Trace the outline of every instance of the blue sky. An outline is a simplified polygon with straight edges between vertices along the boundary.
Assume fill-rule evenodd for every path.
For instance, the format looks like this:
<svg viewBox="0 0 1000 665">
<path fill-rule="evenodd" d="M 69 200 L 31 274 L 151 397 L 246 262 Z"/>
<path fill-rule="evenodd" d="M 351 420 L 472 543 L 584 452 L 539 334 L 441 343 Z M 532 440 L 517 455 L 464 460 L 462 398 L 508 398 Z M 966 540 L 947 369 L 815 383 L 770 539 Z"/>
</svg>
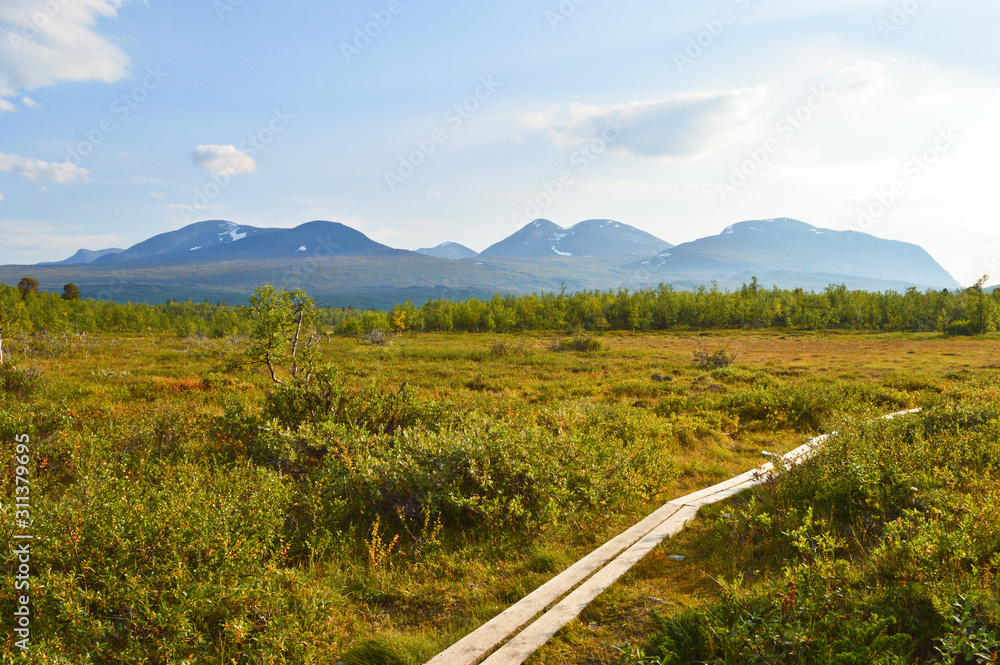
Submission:
<svg viewBox="0 0 1000 665">
<path fill-rule="evenodd" d="M 539 215 L 566 226 L 588 218 L 614 218 L 677 243 L 716 233 L 737 220 L 787 216 L 825 227 L 920 243 L 964 284 L 989 271 L 1000 282 L 1000 232 L 994 199 L 1000 138 L 1000 45 L 994 34 L 1000 5 L 987 0 L 724 0 L 707 2 L 563 0 L 454 3 L 402 0 L 345 3 L 247 0 L 4 0 L 0 19 L 0 264 L 63 259 L 79 248 L 123 247 L 194 221 L 219 218 L 260 226 L 293 226 L 315 219 L 342 221 L 391 246 L 413 249 L 456 240 L 479 251 Z"/>
</svg>

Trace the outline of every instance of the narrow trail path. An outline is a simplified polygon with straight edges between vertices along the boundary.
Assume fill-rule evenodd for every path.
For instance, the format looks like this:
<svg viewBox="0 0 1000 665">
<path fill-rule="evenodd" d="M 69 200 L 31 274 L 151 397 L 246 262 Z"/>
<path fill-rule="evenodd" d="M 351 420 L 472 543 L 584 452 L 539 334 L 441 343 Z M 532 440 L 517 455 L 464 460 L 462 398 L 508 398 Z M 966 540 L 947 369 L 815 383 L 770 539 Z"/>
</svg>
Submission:
<svg viewBox="0 0 1000 665">
<path fill-rule="evenodd" d="M 593 551 L 491 620 L 431 659 L 425 665 L 516 665 L 522 663 L 558 631 L 582 612 L 584 608 L 664 540 L 678 533 L 697 513 L 701 506 L 719 502 L 766 481 L 774 471 L 774 463 L 767 462 L 751 470 L 715 485 L 670 501 L 644 519 Z M 830 435 L 823 435 L 814 438 L 783 456 L 786 464 L 795 465 L 807 460 Z M 882 416 L 886 419 L 920 411 L 913 409 Z"/>
</svg>

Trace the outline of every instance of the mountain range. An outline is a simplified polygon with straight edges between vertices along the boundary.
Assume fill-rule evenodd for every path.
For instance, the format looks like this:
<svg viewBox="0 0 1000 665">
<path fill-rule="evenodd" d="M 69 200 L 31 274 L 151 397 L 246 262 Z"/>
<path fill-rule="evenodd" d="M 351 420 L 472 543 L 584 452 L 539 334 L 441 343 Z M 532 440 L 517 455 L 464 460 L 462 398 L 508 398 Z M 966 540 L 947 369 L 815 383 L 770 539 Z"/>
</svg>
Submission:
<svg viewBox="0 0 1000 665">
<path fill-rule="evenodd" d="M 704 282 L 715 279 L 728 286 L 749 281 L 755 275 L 762 284 L 797 285 L 806 288 L 822 288 L 831 283 L 859 284 L 866 288 L 875 289 L 889 287 L 900 291 L 909 286 L 957 288 L 959 284 L 922 248 L 914 244 L 882 239 L 860 232 L 823 229 L 790 218 L 779 218 L 742 222 L 729 226 L 718 235 L 706 237 L 670 249 L 640 263 L 649 270 L 649 280 L 655 283 L 689 280 Z"/>
<path fill-rule="evenodd" d="M 673 245 L 638 229 L 612 220 L 601 219 L 587 220 L 568 228 L 563 228 L 546 219 L 537 219 L 505 239 L 487 248 L 479 256 L 484 258 L 499 257 L 522 258 L 584 257 L 639 259 L 649 257 L 674 246 Z"/>
<path fill-rule="evenodd" d="M 0 266 L 0 281 L 14 284 L 27 274 L 39 280 L 44 290 L 60 290 L 65 283 L 75 282 L 85 296 L 105 299 L 159 302 L 168 298 L 244 301 L 256 286 L 268 282 L 280 287 L 304 288 L 322 304 L 362 307 L 386 307 L 406 299 L 489 297 L 496 293 L 523 293 L 558 290 L 638 288 L 667 282 L 681 289 L 714 283 L 734 289 L 756 276 L 762 285 L 819 290 L 832 283 L 870 290 L 902 290 L 908 287 L 958 289 L 958 283 L 921 247 L 857 232 L 832 231 L 787 218 L 738 222 L 716 235 L 675 246 L 648 233 L 614 220 L 594 219 L 563 228 L 544 218 L 534 221 L 478 254 L 457 242 L 411 251 L 391 248 L 337 222 L 314 221 L 291 228 L 260 228 L 222 220 L 208 220 L 155 236 L 123 250 L 80 251 L 65 261 L 31 266 Z"/>
</svg>

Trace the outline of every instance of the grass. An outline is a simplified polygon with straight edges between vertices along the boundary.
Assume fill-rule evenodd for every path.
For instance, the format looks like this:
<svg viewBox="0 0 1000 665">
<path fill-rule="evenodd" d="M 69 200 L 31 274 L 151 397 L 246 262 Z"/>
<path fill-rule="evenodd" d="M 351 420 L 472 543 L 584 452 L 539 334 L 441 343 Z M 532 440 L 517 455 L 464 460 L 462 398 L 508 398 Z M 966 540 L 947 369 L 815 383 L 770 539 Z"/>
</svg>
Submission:
<svg viewBox="0 0 1000 665">
<path fill-rule="evenodd" d="M 331 384 L 341 410 L 308 410 L 297 396 L 274 393 L 263 374 L 230 369 L 227 359 L 238 346 L 222 341 L 115 335 L 55 352 L 13 345 L 19 366 L 40 371 L 29 387 L 0 393 L 0 435 L 8 442 L 23 431 L 31 434 L 35 561 L 33 662 L 418 663 L 470 631 L 665 501 L 758 465 L 761 450 L 785 452 L 814 434 L 900 408 L 992 399 L 988 387 L 996 377 L 997 340 L 918 335 L 730 333 L 701 334 L 709 348 L 739 348 L 738 362 L 714 370 L 695 366 L 696 334 L 601 334 L 596 353 L 590 343 L 554 350 L 549 335 L 403 334 L 384 347 L 334 337 L 325 344 L 324 357 L 339 369 Z M 668 621 L 693 608 L 722 623 L 710 608 L 732 596 L 717 580 L 744 577 L 748 604 L 787 590 L 786 556 L 799 556 L 791 539 L 757 525 L 769 512 L 740 498 L 733 506 L 719 507 L 639 564 L 534 657 L 536 663 L 613 662 L 617 643 L 649 647 L 670 625 L 649 620 L 653 609 Z M 818 504 L 822 482 L 811 485 L 759 497 L 788 513 L 796 504 Z M 858 529 L 869 522 L 818 510 L 814 517 Z M 961 499 L 928 483 L 921 490 L 944 506 Z M 942 537 L 959 524 L 943 517 L 928 538 Z M 12 506 L 3 501 L 3 537 L 10 538 Z M 906 515 L 887 512 L 864 518 L 887 524 Z M 12 467 L 3 476 L 3 497 L 13 496 Z M 804 525 L 801 511 L 780 526 L 793 531 Z M 858 431 L 843 449 L 868 441 Z M 986 617 L 975 600 L 970 622 Z M 7 595 L 0 608 L 8 617 L 14 609 Z M 853 505 L 833 497 L 824 506 Z M 891 440 L 878 433 L 867 445 Z M 986 472 L 970 467 L 963 479 Z"/>
<path fill-rule="evenodd" d="M 1000 654 L 1000 604 L 995 591 L 1000 565 L 995 472 L 1000 464 L 1000 416 L 995 371 L 931 401 L 924 413 L 886 421 L 846 418 L 816 458 L 726 505 L 705 510 L 700 527 L 686 539 L 694 565 L 710 572 L 715 588 L 700 601 L 678 610 L 653 612 L 644 657 L 640 650 L 620 663 L 722 662 L 779 663 L 880 662 L 994 662 Z"/>
</svg>

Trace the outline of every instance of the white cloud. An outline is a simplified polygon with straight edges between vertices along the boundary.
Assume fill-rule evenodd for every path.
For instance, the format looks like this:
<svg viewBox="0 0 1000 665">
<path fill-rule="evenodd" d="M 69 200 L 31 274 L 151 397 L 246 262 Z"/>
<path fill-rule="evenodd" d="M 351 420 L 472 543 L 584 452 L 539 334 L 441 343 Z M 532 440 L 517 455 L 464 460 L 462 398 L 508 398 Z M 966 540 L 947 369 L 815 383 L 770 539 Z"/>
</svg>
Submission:
<svg viewBox="0 0 1000 665">
<path fill-rule="evenodd" d="M 13 104 L 6 100 L 0 98 L 0 112 L 16 112 L 16 108 Z"/>
<path fill-rule="evenodd" d="M 126 0 L 61 0 L 43 3 L 33 0 L 4 0 L 0 5 L 0 30 L 6 37 L 0 41 L 0 97 L 12 95 L 17 89 L 32 90 L 61 81 L 87 81 L 96 80 L 108 83 L 119 80 L 127 74 L 130 59 L 121 49 L 109 42 L 95 30 L 99 18 L 116 18 L 118 9 Z"/>
<path fill-rule="evenodd" d="M 40 110 L 43 106 L 37 102 L 26 96 L 22 98 L 22 103 L 28 108 L 32 110 Z"/>
<path fill-rule="evenodd" d="M 166 196 L 162 193 L 151 190 L 149 190 L 148 193 L 150 196 L 158 200 L 163 200 Z"/>
<path fill-rule="evenodd" d="M 0 202 L 2 202 L 5 198 L 3 194 L 0 194 Z"/>
<path fill-rule="evenodd" d="M 46 180 L 59 184 L 65 184 L 77 181 L 85 182 L 89 180 L 90 172 L 69 162 L 49 162 L 12 155 L 0 153 L 0 172 L 12 172 L 23 177 L 33 180 Z"/>
<path fill-rule="evenodd" d="M 899 67 L 901 60 L 894 58 L 883 62 L 871 60 L 857 60 L 853 64 L 840 67 L 830 76 L 828 80 L 832 87 L 842 91 L 854 91 L 875 88 L 884 88 L 893 81 L 893 69 Z"/>
<path fill-rule="evenodd" d="M 544 112 L 530 113 L 523 117 L 523 121 L 530 129 L 546 129 L 552 122 L 552 118 L 558 111 L 558 106 L 552 106 Z"/>
<path fill-rule="evenodd" d="M 232 175 L 256 171 L 256 165 L 255 160 L 232 145 L 200 145 L 191 153 L 195 165 L 217 175 L 225 174 Z"/>
<path fill-rule="evenodd" d="M 603 137 L 617 149 L 633 154 L 651 157 L 689 157 L 704 154 L 729 143 L 755 123 L 754 113 L 768 97 L 768 90 L 762 87 L 709 93 L 687 93 L 660 100 L 638 101 L 607 107 L 579 104 L 570 105 L 569 120 L 557 120 L 558 109 L 552 108 L 543 113 L 534 113 L 523 117 L 522 121 L 532 129 L 544 130 L 550 142 L 557 146 L 576 146 Z M 617 126 L 621 127 L 620 138 L 609 139 Z"/>
</svg>

